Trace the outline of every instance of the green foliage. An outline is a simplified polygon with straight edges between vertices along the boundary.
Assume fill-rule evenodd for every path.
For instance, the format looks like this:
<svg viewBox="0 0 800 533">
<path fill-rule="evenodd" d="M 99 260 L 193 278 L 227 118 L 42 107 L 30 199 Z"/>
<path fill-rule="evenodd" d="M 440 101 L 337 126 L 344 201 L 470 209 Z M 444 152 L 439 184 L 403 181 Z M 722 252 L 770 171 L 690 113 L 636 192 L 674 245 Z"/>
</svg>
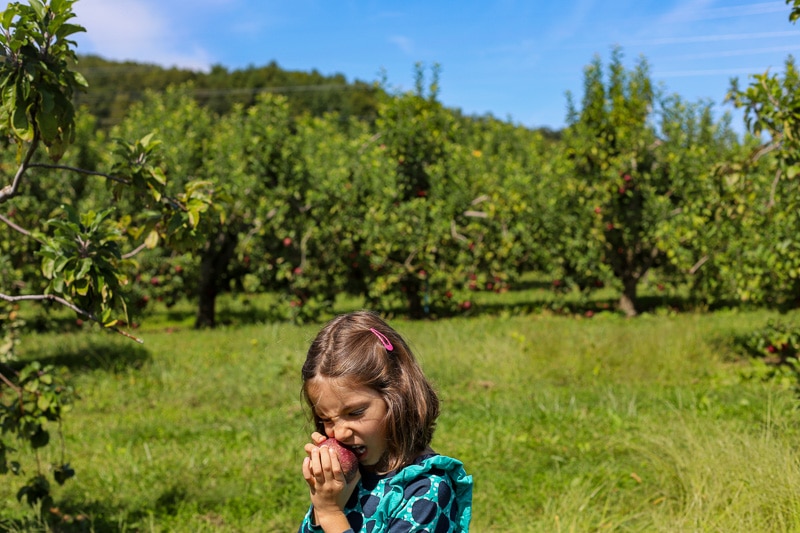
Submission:
<svg viewBox="0 0 800 533">
<path fill-rule="evenodd" d="M 796 306 L 800 296 L 800 250 L 796 238 L 796 229 L 800 223 L 800 198 L 798 194 L 800 179 L 800 118 L 797 113 L 800 103 L 800 76 L 794 60 L 791 56 L 787 59 L 783 75 L 766 73 L 753 75 L 751 84 L 744 90 L 739 89 L 737 80 L 733 80 L 728 98 L 736 107 L 744 108 L 746 124 L 749 130 L 760 143 L 749 160 L 750 175 L 761 178 L 755 184 L 761 208 L 751 214 L 752 223 L 761 236 L 759 244 L 749 247 L 750 252 L 743 262 L 742 298 L 760 302 L 766 301 L 777 305 Z"/>
<path fill-rule="evenodd" d="M 797 356 L 800 349 L 800 326 L 780 320 L 771 320 L 764 326 L 739 337 L 737 343 L 747 355 L 764 359 L 773 364 L 782 364 L 797 363 Z"/>
<path fill-rule="evenodd" d="M 51 158 L 56 161 L 62 156 L 66 146 L 74 140 L 74 113 L 72 98 L 74 90 L 88 86 L 80 74 L 70 69 L 70 61 L 75 61 L 74 42 L 68 38 L 75 33 L 85 31 L 83 27 L 67 22 L 75 16 L 71 9 L 76 0 L 58 0 L 49 3 L 33 0 L 27 5 L 17 2 L 9 3 L 0 20 L 0 45 L 5 59 L 0 67 L 0 90 L 3 104 L 0 108 L 0 133 L 11 136 L 17 140 L 21 156 L 23 143 L 43 141 Z"/>
<path fill-rule="evenodd" d="M 46 224 L 55 229 L 52 236 L 46 239 L 38 254 L 42 257 L 41 273 L 49 282 L 46 292 L 66 295 L 78 307 L 89 313 L 106 327 L 116 326 L 120 319 L 112 315 L 114 309 L 122 308 L 124 314 L 123 321 L 128 322 L 122 290 L 128 279 L 122 273 L 125 267 L 120 249 L 121 232 L 110 218 L 114 210 L 107 210 L 97 213 L 90 211 L 80 214 L 69 206 L 64 206 L 67 220 L 53 219 Z"/>
<path fill-rule="evenodd" d="M 75 16 L 72 10 L 74 0 L 29 1 L 28 5 L 10 2 L 0 16 L 0 44 L 4 57 L 0 70 L 0 134 L 6 138 L 6 146 L 17 145 L 13 163 L 3 160 L 3 171 L 13 170 L 7 184 L 0 188 L 0 204 L 12 206 L 0 219 L 6 231 L 0 239 L 0 336 L 0 452 L 0 474 L 33 475 L 18 493 L 18 499 L 48 509 L 50 486 L 37 453 L 51 442 L 50 435 L 54 425 L 60 429 L 62 418 L 73 397 L 71 387 L 61 380 L 53 365 L 34 362 L 21 366 L 16 359 L 18 335 L 21 325 L 18 315 L 20 301 L 34 301 L 63 306 L 107 329 L 131 336 L 120 329 L 129 323 L 125 291 L 129 282 L 126 272 L 137 252 L 162 240 L 172 245 L 193 245 L 193 231 L 212 204 L 209 189 L 201 182 L 186 182 L 184 190 L 167 195 L 167 181 L 156 151 L 159 143 L 147 134 L 131 145 L 120 141 L 110 156 L 111 173 L 58 162 L 92 166 L 99 163 L 91 121 L 77 119 L 73 103 L 74 91 L 87 86 L 82 76 L 73 70 L 75 43 L 67 37 L 84 29 L 68 22 Z M 21 463 L 8 457 L 20 451 L 10 444 L 12 438 L 36 452 L 36 471 L 27 473 Z M 75 474 L 65 459 L 62 440 L 62 455 L 50 472 L 59 485 Z M 123 191 L 135 193 L 130 215 L 108 207 L 110 199 L 120 205 Z M 105 178 L 113 186 L 111 197 L 87 181 L 88 176 Z M 54 179 L 45 173 L 30 176 L 33 169 L 45 169 L 58 176 Z M 66 151 L 77 138 L 83 144 L 71 153 Z M 41 150 L 56 164 L 40 162 Z"/>
<path fill-rule="evenodd" d="M 789 19 L 793 23 L 800 19 L 800 0 L 786 0 L 786 5 L 792 5 L 792 9 L 790 14 Z"/>
</svg>

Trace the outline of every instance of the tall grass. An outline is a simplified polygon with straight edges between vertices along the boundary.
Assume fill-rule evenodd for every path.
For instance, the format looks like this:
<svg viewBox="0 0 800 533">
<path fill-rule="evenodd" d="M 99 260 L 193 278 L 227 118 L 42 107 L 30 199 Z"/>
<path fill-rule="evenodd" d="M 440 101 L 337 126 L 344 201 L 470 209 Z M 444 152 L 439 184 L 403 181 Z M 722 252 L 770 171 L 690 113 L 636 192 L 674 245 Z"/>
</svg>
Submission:
<svg viewBox="0 0 800 533">
<path fill-rule="evenodd" d="M 499 315 L 417 322 L 391 321 L 408 338 L 440 393 L 444 405 L 433 446 L 439 451 L 462 459 L 475 480 L 473 532 L 624 531 L 800 532 L 800 470 L 796 445 L 800 431 L 795 392 L 784 384 L 741 378 L 746 362 L 739 360 L 729 344 L 735 334 L 762 326 L 772 315 L 765 312 L 725 312 L 705 315 L 647 316 L 628 321 L 603 312 L 592 318 Z M 27 357 L 48 358 L 67 369 L 82 396 L 65 423 L 66 445 L 78 477 L 55 492 L 64 531 L 296 531 L 309 501 L 299 468 L 310 427 L 299 396 L 299 369 L 307 347 L 318 327 L 270 324 L 198 332 L 184 327 L 146 331 L 144 348 L 103 334 L 30 335 L 23 345 Z M 32 513 L 14 499 L 17 478 L 0 477 L 0 516 L 10 528 L 32 527 Z"/>
</svg>

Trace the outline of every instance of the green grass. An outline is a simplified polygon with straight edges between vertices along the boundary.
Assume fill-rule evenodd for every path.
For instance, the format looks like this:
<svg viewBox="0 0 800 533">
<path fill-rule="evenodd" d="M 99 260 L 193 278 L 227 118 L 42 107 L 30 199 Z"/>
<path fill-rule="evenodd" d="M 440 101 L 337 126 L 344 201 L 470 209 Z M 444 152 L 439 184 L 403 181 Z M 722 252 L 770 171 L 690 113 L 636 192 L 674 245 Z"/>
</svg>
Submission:
<svg viewBox="0 0 800 533">
<path fill-rule="evenodd" d="M 629 531 L 800 532 L 800 455 L 796 450 L 800 424 L 795 392 L 786 384 L 741 378 L 749 364 L 736 358 L 730 343 L 734 335 L 762 326 L 773 315 L 766 312 L 721 312 L 710 314 L 647 315 L 628 321 L 608 312 L 591 318 L 539 315 L 501 314 L 418 322 L 392 320 L 393 325 L 407 336 L 441 395 L 444 406 L 433 445 L 438 451 L 462 459 L 475 480 L 473 532 Z M 301 402 L 299 372 L 306 348 L 319 326 L 259 324 L 197 332 L 180 321 L 170 329 L 158 321 L 141 331 L 144 347 L 104 333 L 32 334 L 24 338 L 23 355 L 51 360 L 67 370 L 82 397 L 65 421 L 66 446 L 77 477 L 55 491 L 59 511 L 73 517 L 63 531 L 296 531 L 309 502 L 299 467 L 310 428 Z M 0 516 L 11 530 L 30 528 L 32 513 L 13 497 L 20 480 L 6 475 L 0 484 Z"/>
</svg>

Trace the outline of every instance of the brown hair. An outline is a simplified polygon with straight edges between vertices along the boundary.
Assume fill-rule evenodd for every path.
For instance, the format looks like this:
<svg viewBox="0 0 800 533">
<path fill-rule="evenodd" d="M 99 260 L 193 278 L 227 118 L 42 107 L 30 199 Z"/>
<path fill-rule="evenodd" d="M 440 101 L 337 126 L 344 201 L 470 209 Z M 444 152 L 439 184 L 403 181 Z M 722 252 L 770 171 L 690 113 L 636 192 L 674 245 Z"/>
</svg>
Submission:
<svg viewBox="0 0 800 533">
<path fill-rule="evenodd" d="M 388 411 L 385 421 L 389 469 L 396 469 L 408 465 L 430 445 L 439 413 L 439 400 L 410 349 L 402 337 L 374 312 L 359 311 L 338 316 L 326 324 L 312 342 L 302 369 L 303 395 L 310 407 L 317 430 L 325 435 L 324 427 L 316 413 L 308 389 L 309 381 L 317 377 L 345 379 L 352 386 L 367 386 L 380 394 L 386 403 Z M 392 350 L 388 350 L 373 328 L 392 344 Z"/>
</svg>

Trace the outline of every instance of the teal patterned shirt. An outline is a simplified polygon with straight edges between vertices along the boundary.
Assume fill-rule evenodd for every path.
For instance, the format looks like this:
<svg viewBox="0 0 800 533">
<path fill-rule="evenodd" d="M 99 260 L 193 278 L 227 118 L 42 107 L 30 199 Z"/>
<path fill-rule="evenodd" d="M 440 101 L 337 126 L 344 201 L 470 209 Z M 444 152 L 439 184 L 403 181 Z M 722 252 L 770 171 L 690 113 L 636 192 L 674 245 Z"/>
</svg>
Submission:
<svg viewBox="0 0 800 533">
<path fill-rule="evenodd" d="M 472 500 L 472 476 L 467 475 L 460 461 L 444 456 L 433 454 L 419 457 L 415 463 L 400 470 L 383 475 L 377 475 L 362 471 L 361 480 L 346 505 L 344 511 L 353 533 L 452 533 L 469 531 Z M 321 527 L 312 524 L 312 509 L 310 508 L 300 528 L 298 533 L 322 533 Z"/>
</svg>

